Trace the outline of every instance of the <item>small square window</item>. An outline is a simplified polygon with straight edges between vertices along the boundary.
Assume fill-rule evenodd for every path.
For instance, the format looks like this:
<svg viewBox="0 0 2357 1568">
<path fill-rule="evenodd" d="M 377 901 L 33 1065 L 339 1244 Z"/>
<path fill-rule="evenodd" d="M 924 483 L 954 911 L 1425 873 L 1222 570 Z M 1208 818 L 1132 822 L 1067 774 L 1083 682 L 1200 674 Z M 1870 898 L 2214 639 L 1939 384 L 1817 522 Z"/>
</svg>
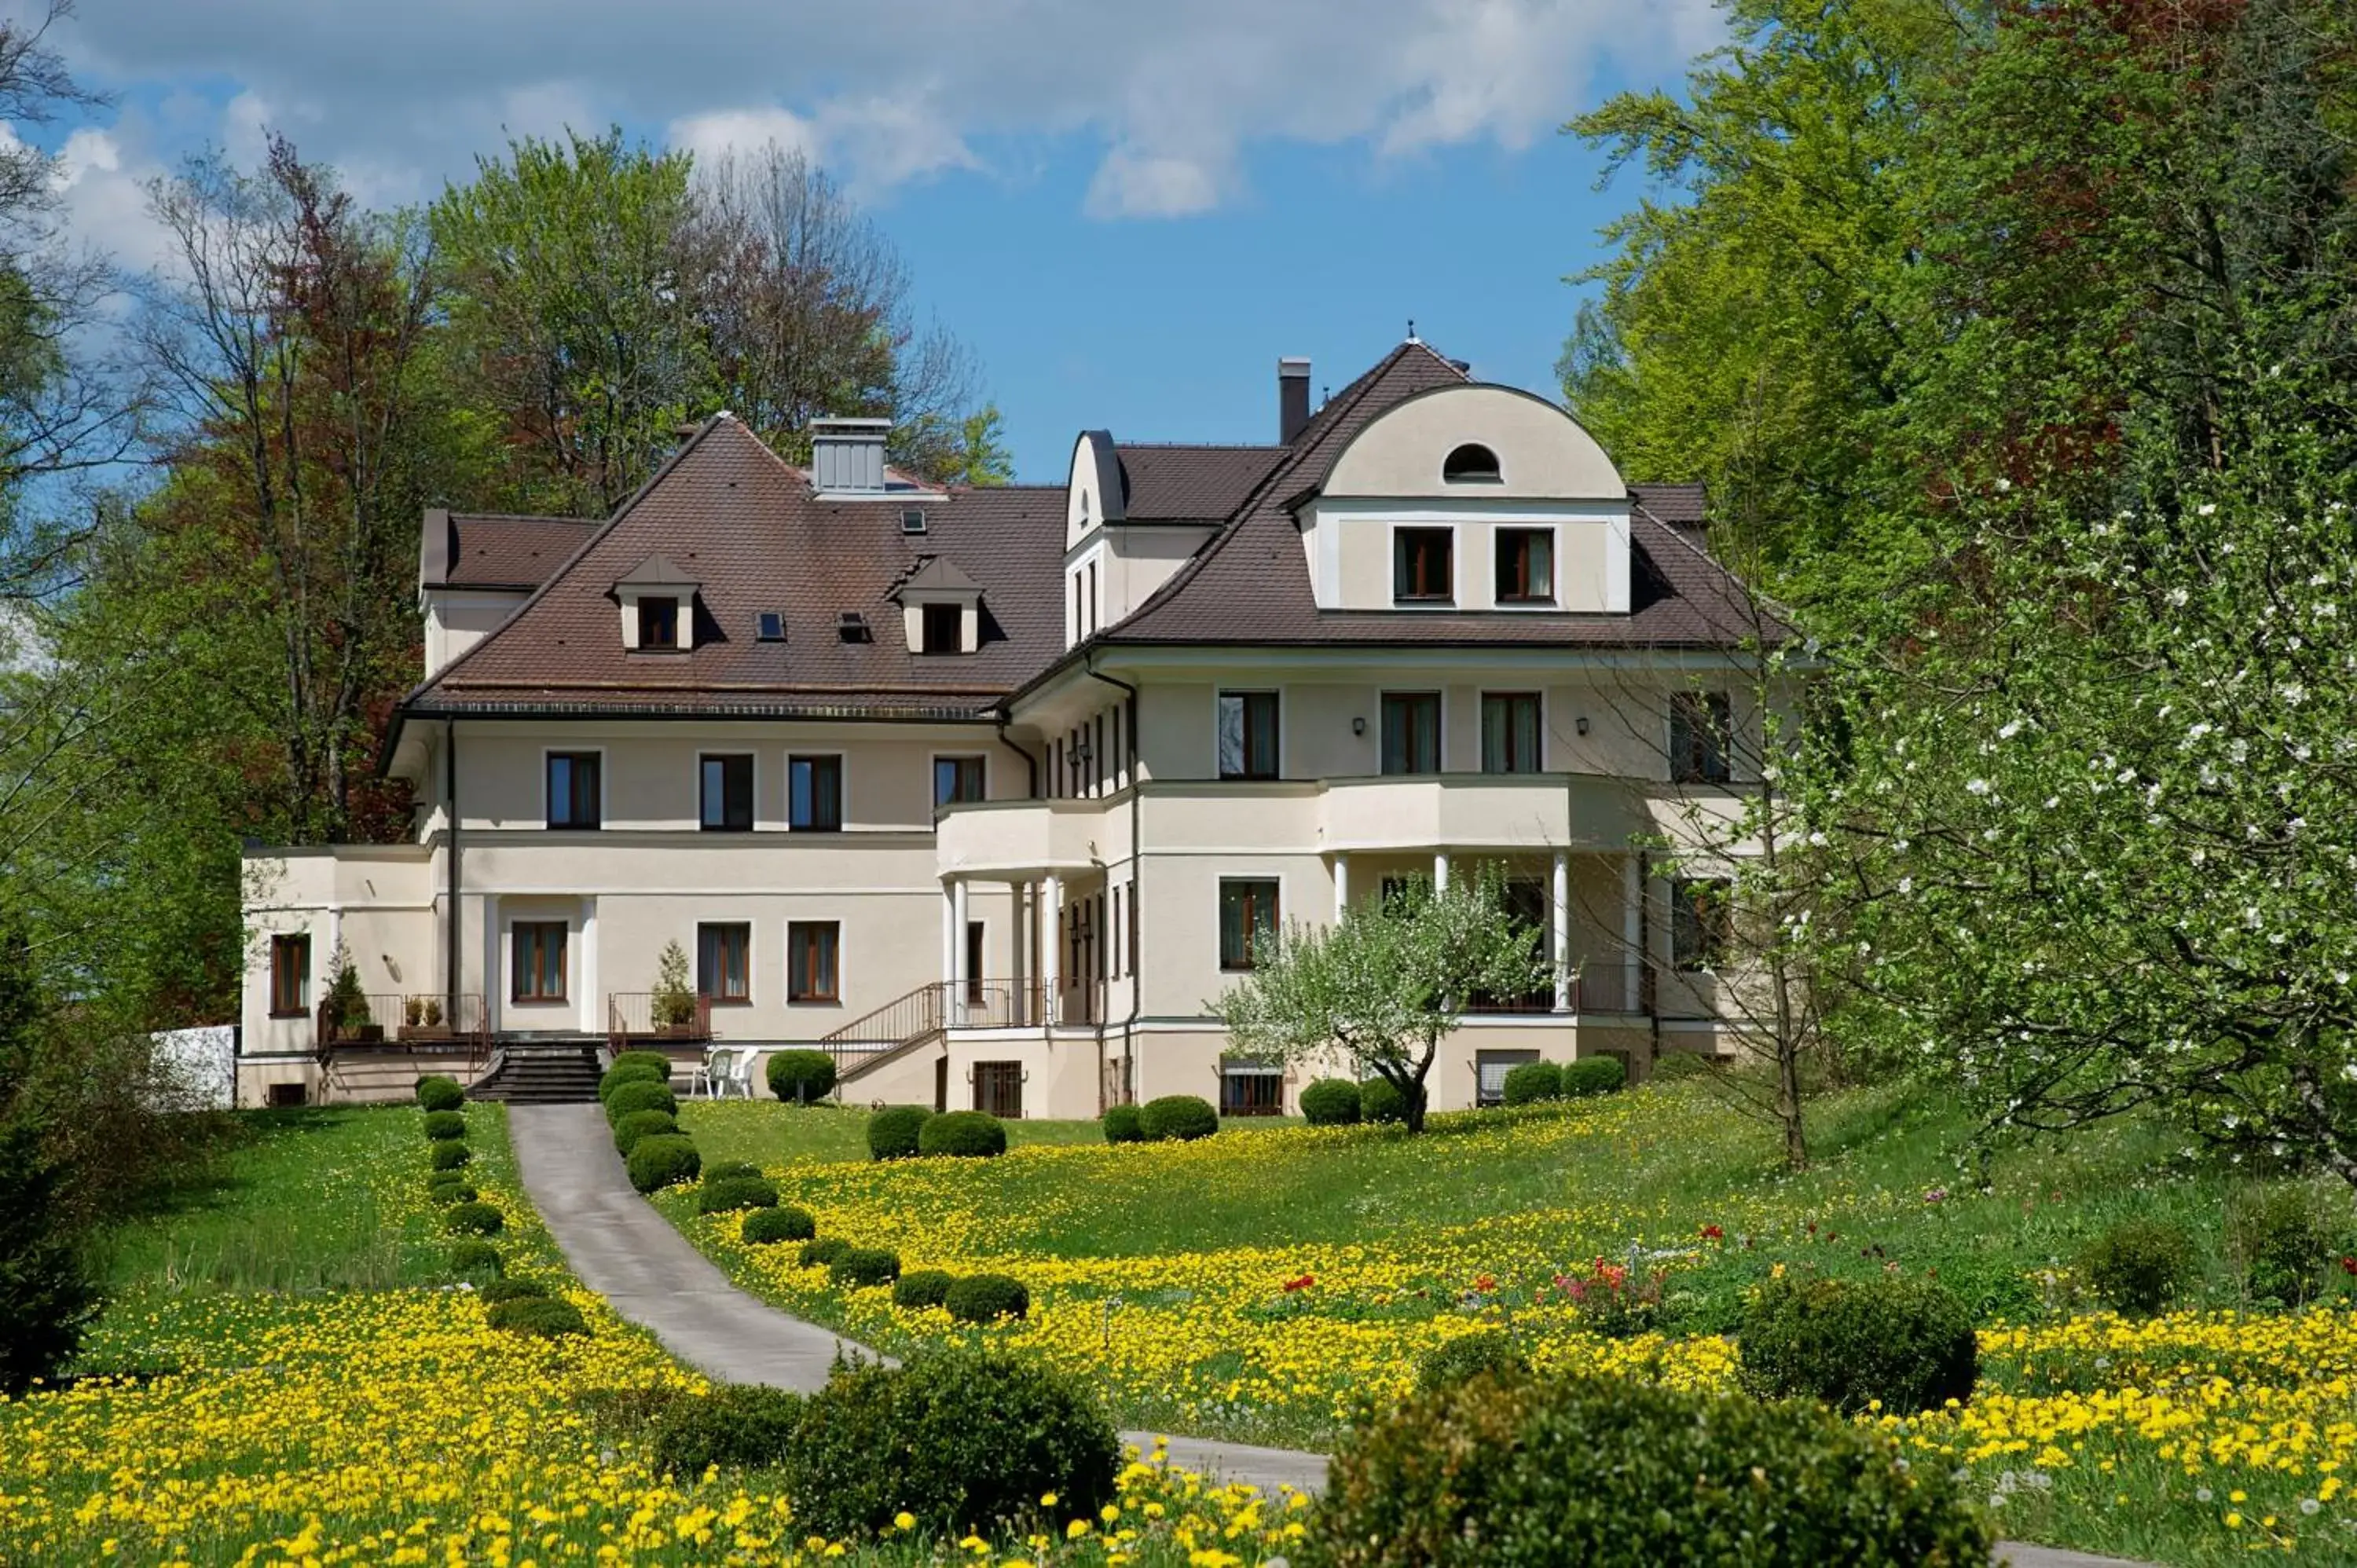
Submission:
<svg viewBox="0 0 2357 1568">
<path fill-rule="evenodd" d="M 1394 598 L 1399 602 L 1445 602 L 1452 598 L 1452 532 L 1445 528 L 1400 528 L 1394 532 Z"/>
<path fill-rule="evenodd" d="M 906 509 L 900 514 L 901 530 L 904 534 L 921 534 L 928 532 L 927 515 L 921 509 Z"/>
<path fill-rule="evenodd" d="M 983 756 L 936 757 L 934 763 L 934 790 L 936 806 L 981 801 L 985 799 L 985 760 Z"/>
<path fill-rule="evenodd" d="M 759 612 L 757 624 L 759 641 L 781 642 L 786 640 L 785 622 L 781 613 L 774 611 Z"/>
<path fill-rule="evenodd" d="M 1553 531 L 1541 529 L 1502 529 L 1497 535 L 1495 598 L 1501 604 L 1553 602 L 1554 597 Z"/>
</svg>

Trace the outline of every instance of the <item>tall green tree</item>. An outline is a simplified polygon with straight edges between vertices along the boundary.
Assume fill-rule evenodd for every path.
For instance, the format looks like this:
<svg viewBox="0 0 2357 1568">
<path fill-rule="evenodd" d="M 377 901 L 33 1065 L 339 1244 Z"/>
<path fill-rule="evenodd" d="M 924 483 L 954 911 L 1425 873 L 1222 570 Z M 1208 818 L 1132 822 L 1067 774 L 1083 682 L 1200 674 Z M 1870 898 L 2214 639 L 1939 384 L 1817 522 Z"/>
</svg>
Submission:
<svg viewBox="0 0 2357 1568">
<path fill-rule="evenodd" d="M 78 1232 L 63 1199 L 67 1172 L 45 1142 L 46 1128 L 33 1084 L 34 1034 L 43 1022 L 29 948 L 19 932 L 0 928 L 0 1397 L 20 1397 L 33 1381 L 51 1377 L 70 1360 L 98 1305 L 98 1293 L 86 1267 Z"/>
</svg>

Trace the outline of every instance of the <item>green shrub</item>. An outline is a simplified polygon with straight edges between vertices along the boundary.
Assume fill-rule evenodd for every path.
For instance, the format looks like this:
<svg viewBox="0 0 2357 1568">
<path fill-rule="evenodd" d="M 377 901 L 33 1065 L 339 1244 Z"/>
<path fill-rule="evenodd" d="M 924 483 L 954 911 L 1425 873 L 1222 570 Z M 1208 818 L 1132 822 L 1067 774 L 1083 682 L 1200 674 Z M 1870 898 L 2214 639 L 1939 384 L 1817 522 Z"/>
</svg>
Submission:
<svg viewBox="0 0 2357 1568">
<path fill-rule="evenodd" d="M 420 1078 L 415 1088 L 415 1096 L 422 1108 L 428 1112 L 455 1112 L 465 1103 L 465 1091 L 456 1079 L 444 1075 L 427 1075 Z"/>
<path fill-rule="evenodd" d="M 2303 1305 L 2320 1290 L 2328 1269 L 2349 1248 L 2347 1224 L 2338 1212 L 2327 1209 L 2309 1188 L 2297 1183 L 2243 1190 L 2229 1202 L 2226 1218 L 2226 1250 L 2241 1271 L 2247 1294 L 2255 1300 L 2273 1299 L 2292 1306 Z"/>
<path fill-rule="evenodd" d="M 866 1139 L 873 1160 L 885 1160 L 915 1156 L 920 1151 L 921 1128 L 933 1113 L 922 1106 L 888 1106 L 873 1113 L 866 1125 Z"/>
<path fill-rule="evenodd" d="M 1310 1125 L 1346 1125 L 1358 1123 L 1362 1116 L 1361 1086 L 1352 1080 L 1339 1079 L 1326 1079 L 1314 1081 L 1303 1090 L 1299 1098 L 1300 1111 Z"/>
<path fill-rule="evenodd" d="M 516 1279 L 500 1279 L 486 1284 L 478 1291 L 478 1296 L 487 1306 L 509 1300 L 548 1298 L 552 1294 L 545 1284 L 536 1280 Z"/>
<path fill-rule="evenodd" d="M 1510 1107 L 1561 1099 L 1564 1094 L 1564 1068 L 1558 1064 L 1543 1059 L 1517 1064 L 1508 1071 L 1502 1082 L 1502 1102 Z"/>
<path fill-rule="evenodd" d="M 750 1161 L 737 1159 L 721 1161 L 706 1166 L 702 1173 L 702 1179 L 706 1182 L 743 1178 L 759 1178 L 762 1174 L 759 1166 Z"/>
<path fill-rule="evenodd" d="M 1529 1373 L 1530 1364 L 1509 1333 L 1491 1328 L 1460 1336 L 1429 1350 L 1419 1359 L 1417 1387 L 1425 1391 L 1460 1383 L 1484 1373 L 1505 1379 L 1518 1379 Z"/>
<path fill-rule="evenodd" d="M 527 1297 L 500 1302 L 487 1308 L 488 1324 L 493 1328 L 529 1336 L 552 1338 L 569 1336 L 586 1336 L 589 1331 L 587 1322 L 574 1304 L 565 1300 Z"/>
<path fill-rule="evenodd" d="M 657 1050 L 641 1048 L 627 1050 L 618 1053 L 612 1065 L 616 1068 L 634 1066 L 651 1070 L 666 1081 L 673 1071 L 673 1064 L 667 1053 Z"/>
<path fill-rule="evenodd" d="M 771 1208 L 759 1208 L 747 1214 L 742 1226 L 742 1238 L 747 1243 L 770 1244 L 791 1240 L 809 1240 L 816 1235 L 814 1219 L 807 1210 L 791 1205 Z"/>
<path fill-rule="evenodd" d="M 1856 1415 L 1877 1401 L 1885 1413 L 1904 1416 L 1969 1398 L 1978 1371 L 1975 1326 L 1966 1305 L 1938 1282 L 1887 1274 L 1865 1281 L 1790 1274 L 1762 1283 L 1746 1306 L 1738 1337 L 1740 1382 L 1761 1398 L 1812 1396 L 1844 1414 Z"/>
<path fill-rule="evenodd" d="M 673 1113 L 653 1110 L 630 1112 L 613 1125 L 615 1147 L 627 1158 L 640 1139 L 650 1136 L 676 1135 L 680 1133 L 677 1122 Z"/>
<path fill-rule="evenodd" d="M 1104 1136 L 1109 1144 L 1142 1142 L 1144 1137 L 1140 1122 L 1140 1109 L 1133 1103 L 1119 1103 L 1108 1108 L 1101 1121 Z"/>
<path fill-rule="evenodd" d="M 849 1250 L 849 1242 L 839 1237 L 807 1239 L 797 1252 L 798 1265 L 803 1268 L 829 1265 Z"/>
<path fill-rule="evenodd" d="M 658 1084 L 668 1088 L 669 1077 L 666 1069 L 651 1067 L 641 1060 L 620 1063 L 606 1070 L 600 1077 L 597 1088 L 598 1098 L 602 1101 L 608 1101 L 613 1092 L 627 1084 L 643 1082 Z"/>
<path fill-rule="evenodd" d="M 759 1176 L 729 1176 L 716 1180 L 707 1177 L 703 1181 L 697 1196 L 697 1212 L 707 1215 L 748 1209 L 773 1208 L 778 1200 L 778 1189 L 774 1184 Z"/>
<path fill-rule="evenodd" d="M 618 1126 L 623 1117 L 637 1112 L 659 1111 L 676 1118 L 678 1105 L 676 1098 L 667 1085 L 648 1079 L 619 1084 L 606 1097 L 605 1112 L 610 1126 Z"/>
<path fill-rule="evenodd" d="M 1573 1099 L 1615 1092 L 1626 1086 L 1626 1067 L 1619 1058 L 1609 1056 L 1584 1057 L 1562 1067 L 1560 1073 L 1562 1097 Z"/>
<path fill-rule="evenodd" d="M 1018 1281 L 1000 1273 L 980 1273 L 957 1279 L 945 1290 L 942 1304 L 952 1318 L 962 1322 L 990 1323 L 1005 1318 L 1021 1318 L 1028 1316 L 1028 1292 Z"/>
<path fill-rule="evenodd" d="M 961 1111 L 931 1116 L 922 1125 L 920 1135 L 920 1152 L 926 1156 L 992 1157 L 1003 1155 L 1007 1144 L 1004 1126 L 996 1117 L 978 1111 Z"/>
<path fill-rule="evenodd" d="M 968 1530 L 994 1537 L 1024 1525 L 1093 1516 L 1113 1497 L 1121 1453 L 1118 1436 L 1092 1395 L 1080 1382 L 1028 1358 L 936 1349 L 913 1355 L 898 1369 L 869 1364 L 841 1372 L 806 1403 L 780 1468 L 795 1508 L 795 1528 L 833 1537 L 888 1530 L 899 1512 L 915 1514 L 919 1530 L 953 1537 Z M 1056 1497 L 1053 1518 L 1040 1520 L 1042 1496 Z"/>
<path fill-rule="evenodd" d="M 1215 1134 L 1219 1129 L 1218 1114 L 1208 1101 L 1198 1096 L 1177 1095 L 1156 1098 L 1140 1108 L 1140 1129 L 1146 1141 L 1192 1141 Z"/>
<path fill-rule="evenodd" d="M 899 1275 L 893 1283 L 893 1305 L 910 1308 L 941 1306 L 955 1278 L 944 1270 L 932 1269 L 917 1271 Z"/>
<path fill-rule="evenodd" d="M 827 1052 L 805 1049 L 780 1051 L 769 1057 L 765 1069 L 767 1081 L 773 1094 L 780 1101 L 806 1105 L 816 1102 L 833 1091 L 838 1079 L 835 1059 Z"/>
<path fill-rule="evenodd" d="M 2103 1301 L 2126 1316 L 2148 1316 L 2160 1312 L 2190 1284 L 2195 1265 L 2191 1239 L 2181 1226 L 2160 1220 L 2135 1219 L 2115 1224 L 2100 1234 L 2083 1250 L 2078 1261 L 2077 1273 Z"/>
<path fill-rule="evenodd" d="M 1446 1383 L 1358 1425 L 1331 1466 L 1329 1488 L 1294 1561 L 1305 1568 L 1480 1568 L 1491 1564 L 1581 1563 L 1588 1568 L 1650 1568 L 1652 1564 L 1739 1563 L 1757 1568 L 1977 1568 L 1990 1560 L 1991 1535 L 1943 1464 L 1909 1464 L 1891 1437 L 1809 1406 L 1669 1390 L 1634 1380 L 1599 1378 Z"/>
<path fill-rule="evenodd" d="M 504 1217 L 500 1210 L 490 1204 L 475 1201 L 451 1206 L 443 1216 L 443 1229 L 451 1234 L 486 1236 L 499 1234 L 504 1230 Z"/>
<path fill-rule="evenodd" d="M 1372 1078 L 1361 1083 L 1361 1115 L 1365 1122 L 1376 1123 L 1404 1123 L 1407 1116 L 1406 1096 L 1385 1078 Z"/>
<path fill-rule="evenodd" d="M 1710 1076 L 1716 1069 L 1715 1058 L 1709 1053 L 1683 1050 L 1665 1050 L 1656 1055 L 1652 1067 L 1652 1079 L 1658 1082 L 1673 1082 Z"/>
<path fill-rule="evenodd" d="M 900 1261 L 897 1252 L 886 1249 L 847 1248 L 828 1264 L 830 1283 L 837 1286 L 869 1287 L 890 1284 L 899 1275 Z"/>
<path fill-rule="evenodd" d="M 452 1111 L 426 1112 L 423 1120 L 425 1136 L 432 1141 L 437 1142 L 464 1139 L 468 1133 L 467 1121 L 462 1112 Z"/>
<path fill-rule="evenodd" d="M 443 1142 L 432 1145 L 430 1153 L 430 1163 L 434 1170 L 445 1172 L 457 1170 L 471 1162 L 471 1152 L 463 1142 Z"/>
<path fill-rule="evenodd" d="M 653 1422 L 649 1441 L 655 1470 L 692 1486 L 710 1468 L 773 1468 L 780 1464 L 797 1429 L 805 1400 L 798 1393 L 758 1384 L 719 1385 L 704 1396 L 672 1402 Z"/>
<path fill-rule="evenodd" d="M 701 1155 L 691 1139 L 682 1134 L 657 1134 L 640 1138 L 625 1160 L 629 1178 L 636 1190 L 646 1194 L 695 1179 L 701 1171 Z"/>
<path fill-rule="evenodd" d="M 438 1206 L 447 1207 L 451 1205 L 476 1202 L 479 1197 L 479 1191 L 473 1187 L 459 1179 L 438 1177 L 429 1188 L 430 1198 Z"/>
<path fill-rule="evenodd" d="M 448 1269 L 451 1273 L 464 1277 L 488 1276 L 495 1279 L 503 1273 L 503 1260 L 498 1248 L 489 1241 L 479 1240 L 463 1240 L 453 1244 L 448 1253 Z"/>
</svg>

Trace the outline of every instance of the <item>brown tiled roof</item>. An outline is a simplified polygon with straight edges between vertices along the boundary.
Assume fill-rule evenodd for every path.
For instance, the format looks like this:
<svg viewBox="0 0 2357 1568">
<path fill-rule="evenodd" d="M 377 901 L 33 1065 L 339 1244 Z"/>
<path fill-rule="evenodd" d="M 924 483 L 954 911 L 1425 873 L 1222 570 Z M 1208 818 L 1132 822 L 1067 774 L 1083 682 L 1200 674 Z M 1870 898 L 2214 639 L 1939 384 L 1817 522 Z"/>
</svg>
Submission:
<svg viewBox="0 0 2357 1568">
<path fill-rule="evenodd" d="M 438 572 L 433 568 L 433 542 L 427 542 L 428 568 L 423 575 L 424 585 L 490 589 L 531 589 L 541 585 L 589 538 L 598 526 L 596 521 L 522 515 L 448 513 L 442 518 L 444 535 Z"/>
<path fill-rule="evenodd" d="M 1286 447 L 1266 446 L 1159 445 L 1128 444 L 1116 447 L 1124 481 L 1124 521 L 1224 522 L 1287 453 Z"/>
<path fill-rule="evenodd" d="M 408 712 L 601 712 L 891 713 L 977 715 L 1061 650 L 1060 565 L 1065 523 L 1063 487 L 962 488 L 927 496 L 927 532 L 904 535 L 899 505 L 870 501 L 818 502 L 803 473 L 784 464 L 738 422 L 722 416 L 708 424 L 575 558 L 503 625 L 410 695 Z M 910 654 L 891 591 L 918 565 L 920 553 L 951 561 L 983 589 L 982 648 L 969 656 Z M 612 584 L 656 553 L 700 584 L 693 650 L 676 653 L 625 650 Z M 842 611 L 865 614 L 871 639 L 845 643 L 836 629 Z M 785 641 L 757 640 L 758 617 L 767 610 L 784 615 Z"/>
<path fill-rule="evenodd" d="M 1700 526 L 1705 521 L 1706 490 L 1702 483 L 1631 483 L 1629 487 L 1632 497 L 1662 521 L 1675 526 Z"/>
</svg>

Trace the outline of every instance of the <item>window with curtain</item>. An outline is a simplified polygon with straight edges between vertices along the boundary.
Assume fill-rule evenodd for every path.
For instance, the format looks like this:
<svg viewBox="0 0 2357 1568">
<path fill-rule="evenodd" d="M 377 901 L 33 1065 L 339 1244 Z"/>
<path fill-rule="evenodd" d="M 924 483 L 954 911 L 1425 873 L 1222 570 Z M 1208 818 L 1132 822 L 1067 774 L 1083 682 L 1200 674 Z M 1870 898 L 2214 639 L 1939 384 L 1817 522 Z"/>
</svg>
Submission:
<svg viewBox="0 0 2357 1568">
<path fill-rule="evenodd" d="M 1220 961 L 1222 971 L 1250 971 L 1266 950 L 1277 929 L 1279 886 L 1274 879 L 1222 879 L 1220 885 Z"/>
<path fill-rule="evenodd" d="M 1731 708 L 1729 694 L 1724 692 L 1673 693 L 1669 712 L 1669 761 L 1671 780 L 1681 783 L 1725 783 L 1730 781 Z"/>
<path fill-rule="evenodd" d="M 548 922 L 516 922 L 511 928 L 511 1000 L 518 1003 L 563 1003 L 565 999 L 567 924 L 561 921 Z"/>
<path fill-rule="evenodd" d="M 271 941 L 271 1011 L 274 1016 L 301 1015 L 308 1011 L 310 996 L 310 939 L 307 934 L 275 935 Z"/>
<path fill-rule="evenodd" d="M 788 928 L 788 1002 L 834 1002 L 839 1000 L 839 923 L 832 921 L 792 921 Z"/>
<path fill-rule="evenodd" d="M 1222 692 L 1217 700 L 1218 772 L 1222 779 L 1273 779 L 1279 776 L 1278 742 L 1279 700 L 1275 692 Z"/>
<path fill-rule="evenodd" d="M 1542 703 L 1537 693 L 1485 693 L 1482 698 L 1482 771 L 1495 775 L 1542 772 Z"/>
<path fill-rule="evenodd" d="M 754 758 L 748 755 L 703 757 L 700 760 L 701 784 L 701 826 L 705 831 L 748 832 L 753 828 Z"/>
<path fill-rule="evenodd" d="M 1501 603 L 1551 603 L 1555 596 L 1552 558 L 1553 531 L 1543 529 L 1501 529 L 1497 535 L 1495 598 Z"/>
<path fill-rule="evenodd" d="M 1386 774 L 1418 774 L 1440 772 L 1440 735 L 1441 703 L 1438 693 L 1385 693 L 1382 699 L 1382 773 Z"/>
<path fill-rule="evenodd" d="M 601 825 L 601 757 L 595 752 L 551 752 L 546 757 L 546 825 L 553 829 L 596 829 Z"/>
<path fill-rule="evenodd" d="M 950 804 L 979 801 L 985 799 L 985 762 L 983 756 L 938 757 L 934 761 L 934 794 L 937 807 Z"/>
<path fill-rule="evenodd" d="M 1452 597 L 1452 532 L 1445 528 L 1401 528 L 1394 530 L 1394 598 L 1399 601 L 1445 601 Z"/>
<path fill-rule="evenodd" d="M 789 828 L 802 831 L 838 831 L 842 826 L 842 758 L 838 756 L 791 757 L 789 760 Z"/>
<path fill-rule="evenodd" d="M 699 924 L 698 930 L 697 993 L 712 1002 L 739 1004 L 750 1002 L 749 966 L 750 926 L 745 922 Z"/>
</svg>

